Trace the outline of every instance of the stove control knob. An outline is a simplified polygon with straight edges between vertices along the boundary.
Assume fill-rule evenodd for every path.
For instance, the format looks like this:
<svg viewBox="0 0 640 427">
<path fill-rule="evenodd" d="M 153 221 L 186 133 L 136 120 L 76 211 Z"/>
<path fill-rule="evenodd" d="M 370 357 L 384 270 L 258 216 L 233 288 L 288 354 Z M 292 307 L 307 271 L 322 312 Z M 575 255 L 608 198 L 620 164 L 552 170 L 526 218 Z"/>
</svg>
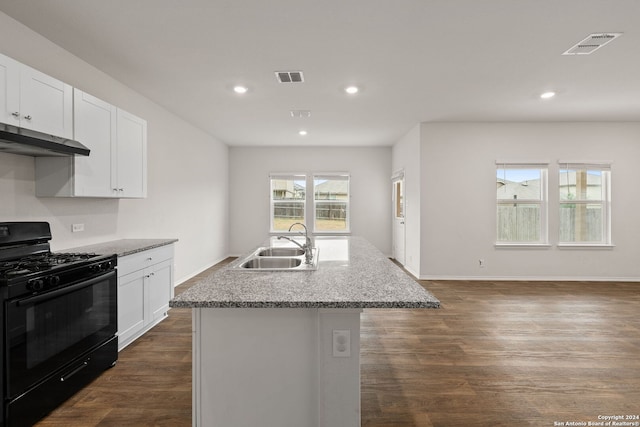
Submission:
<svg viewBox="0 0 640 427">
<path fill-rule="evenodd" d="M 90 271 L 93 272 L 99 272 L 101 271 L 101 267 L 100 264 L 93 264 L 89 266 Z"/>
<path fill-rule="evenodd" d="M 108 261 L 101 264 L 101 269 L 104 271 L 106 271 L 112 268 L 112 262 L 110 261 Z"/>
<path fill-rule="evenodd" d="M 31 291 L 39 291 L 43 289 L 44 285 L 44 281 L 41 279 L 31 279 L 31 280 L 27 282 L 27 289 Z"/>
<path fill-rule="evenodd" d="M 60 282 L 60 277 L 58 276 L 49 276 L 47 279 L 47 283 L 49 287 L 53 287 L 57 286 Z"/>
</svg>

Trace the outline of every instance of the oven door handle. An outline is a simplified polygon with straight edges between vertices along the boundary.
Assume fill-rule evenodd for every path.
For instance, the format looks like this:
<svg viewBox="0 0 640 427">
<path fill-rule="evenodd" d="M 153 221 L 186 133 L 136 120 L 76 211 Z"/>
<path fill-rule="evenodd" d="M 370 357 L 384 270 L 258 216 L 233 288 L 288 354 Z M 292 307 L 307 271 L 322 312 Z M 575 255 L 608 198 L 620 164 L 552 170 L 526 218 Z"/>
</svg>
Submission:
<svg viewBox="0 0 640 427">
<path fill-rule="evenodd" d="M 47 300 L 67 294 L 93 285 L 102 281 L 107 280 L 116 275 L 116 270 L 110 272 L 102 275 L 73 285 L 34 296 L 17 301 L 16 305 L 20 306 L 32 304 Z"/>
</svg>

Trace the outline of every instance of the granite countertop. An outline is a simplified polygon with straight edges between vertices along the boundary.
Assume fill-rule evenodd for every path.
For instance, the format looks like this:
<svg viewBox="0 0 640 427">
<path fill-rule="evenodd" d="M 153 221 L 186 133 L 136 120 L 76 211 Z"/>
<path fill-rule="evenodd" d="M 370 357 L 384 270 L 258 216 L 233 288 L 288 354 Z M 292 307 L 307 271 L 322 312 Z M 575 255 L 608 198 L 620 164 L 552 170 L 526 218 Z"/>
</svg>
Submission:
<svg viewBox="0 0 640 427">
<path fill-rule="evenodd" d="M 203 278 L 196 284 L 170 301 L 170 307 L 191 308 L 221 308 L 225 307 L 240 308 L 437 308 L 441 305 L 433 295 L 405 273 L 365 239 L 357 237 L 317 237 L 314 244 L 319 250 L 319 262 L 317 271 L 249 271 L 235 268 L 246 258 L 241 257 L 222 269 L 218 270 Z M 289 246 L 293 244 L 273 239 L 260 246 Z"/>
<path fill-rule="evenodd" d="M 63 252 L 80 252 L 95 253 L 101 255 L 115 254 L 119 257 L 125 256 L 167 245 L 177 242 L 179 239 L 122 239 L 96 244 L 66 249 Z"/>
</svg>

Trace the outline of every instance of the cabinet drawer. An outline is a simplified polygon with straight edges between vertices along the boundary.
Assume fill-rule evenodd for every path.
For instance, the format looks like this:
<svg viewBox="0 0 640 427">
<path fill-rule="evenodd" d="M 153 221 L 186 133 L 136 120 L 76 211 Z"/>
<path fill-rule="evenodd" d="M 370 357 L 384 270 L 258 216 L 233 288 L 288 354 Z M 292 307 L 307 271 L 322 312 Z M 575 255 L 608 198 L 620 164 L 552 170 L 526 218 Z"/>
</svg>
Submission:
<svg viewBox="0 0 640 427">
<path fill-rule="evenodd" d="M 171 244 L 121 257 L 118 258 L 118 277 L 120 277 L 156 264 L 169 259 L 173 258 L 173 245 Z"/>
</svg>

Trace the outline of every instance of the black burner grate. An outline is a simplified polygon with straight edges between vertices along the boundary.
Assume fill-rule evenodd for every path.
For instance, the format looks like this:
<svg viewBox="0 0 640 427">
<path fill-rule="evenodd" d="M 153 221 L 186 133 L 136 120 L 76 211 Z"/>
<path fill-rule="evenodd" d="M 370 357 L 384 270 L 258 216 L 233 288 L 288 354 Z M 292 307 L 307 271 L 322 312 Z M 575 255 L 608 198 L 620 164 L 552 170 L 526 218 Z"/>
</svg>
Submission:
<svg viewBox="0 0 640 427">
<path fill-rule="evenodd" d="M 98 256 L 94 253 L 46 253 L 42 254 L 31 255 L 14 260 L 0 262 L 0 278 L 8 278 L 19 277 L 28 274 L 49 270 L 63 264 L 67 264 L 85 260 Z"/>
</svg>

